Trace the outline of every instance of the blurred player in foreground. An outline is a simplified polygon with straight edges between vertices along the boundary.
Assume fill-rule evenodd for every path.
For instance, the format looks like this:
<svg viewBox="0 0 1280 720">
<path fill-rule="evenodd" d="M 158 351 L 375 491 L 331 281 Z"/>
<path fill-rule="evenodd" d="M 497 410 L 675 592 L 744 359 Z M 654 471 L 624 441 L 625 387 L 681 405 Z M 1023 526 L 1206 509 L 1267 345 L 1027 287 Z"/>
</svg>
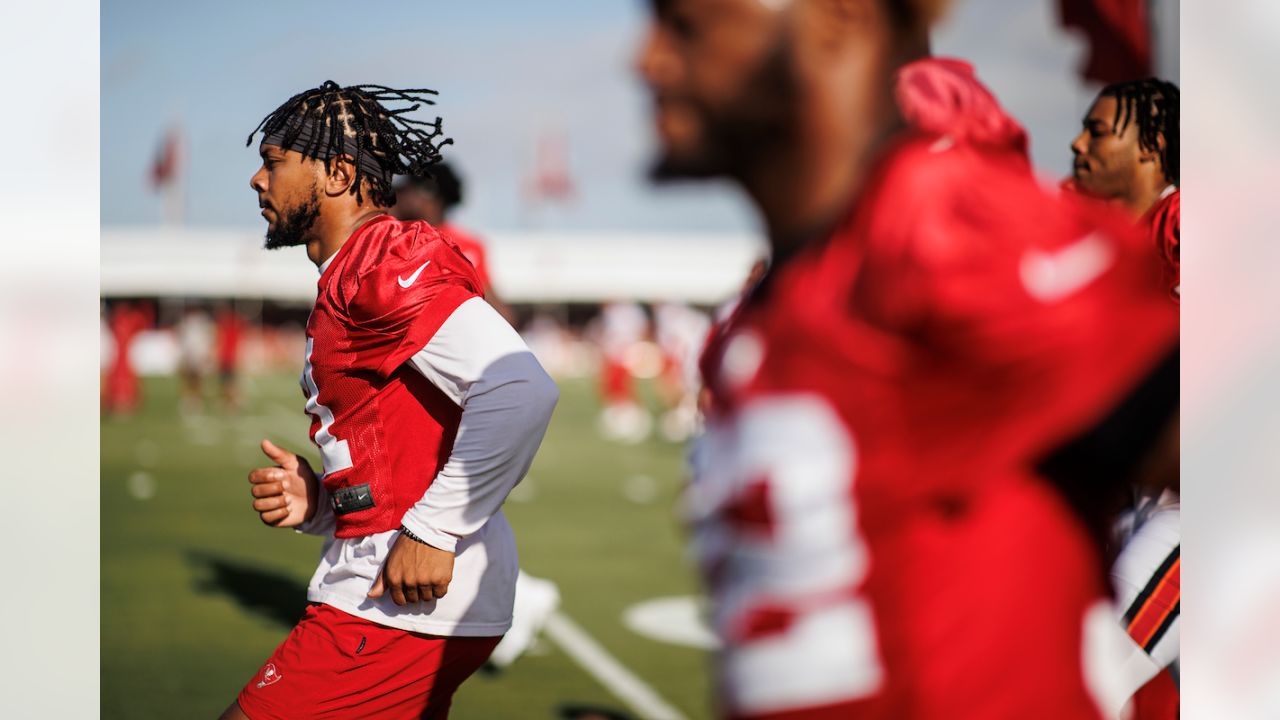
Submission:
<svg viewBox="0 0 1280 720">
<path fill-rule="evenodd" d="M 465 189 L 462 179 L 448 162 L 442 160 L 431 167 L 430 176 L 405 176 L 396 184 L 396 201 L 390 212 L 398 219 L 404 221 L 422 220 L 453 241 L 475 269 L 483 289 L 485 300 L 511 323 L 513 316 L 495 291 L 488 270 L 487 252 L 483 241 L 477 236 L 447 221 L 447 217 L 463 202 Z M 521 570 L 517 579 L 511 628 L 489 657 L 489 667 L 504 669 L 524 653 L 533 643 L 546 621 L 559 605 L 559 589 L 552 581 L 532 576 Z"/>
<path fill-rule="evenodd" d="M 1071 189 L 1115 204 L 1129 214 L 1149 236 L 1154 255 L 1163 267 L 1172 303 L 1179 301 L 1180 194 L 1179 89 L 1174 84 L 1153 78 L 1110 85 L 1102 90 L 1085 117 L 1082 130 L 1070 145 L 1074 155 Z M 1126 668 L 1131 689 L 1150 682 L 1134 699 L 1137 719 L 1178 717 L 1176 681 L 1180 641 L 1180 509 L 1177 426 L 1174 422 L 1166 432 L 1164 446 L 1150 463 L 1144 485 L 1136 490 L 1133 503 L 1118 527 L 1120 551 L 1110 572 L 1122 621 L 1135 646 Z"/>
<path fill-rule="evenodd" d="M 895 99 L 898 69 L 927 51 L 926 30 L 941 10 L 939 2 L 896 0 L 654 0 L 654 17 L 637 60 L 653 96 L 661 153 L 654 173 L 660 178 L 732 177 L 754 201 L 767 227 L 773 251 L 772 267 L 709 346 L 702 365 L 712 401 L 687 500 L 722 649 L 717 661 L 718 712 L 730 718 L 1100 718 L 1108 668 L 1087 664 L 1115 634 L 1096 545 L 1047 478 L 1125 477 L 1166 418 L 1139 417 L 1118 426 L 1130 433 L 1118 446 L 1096 436 L 1113 411 L 1154 378 L 1168 383 L 1178 321 L 1148 270 L 1146 246 L 1121 220 L 1044 194 L 1022 163 L 1009 162 L 940 128 L 906 124 Z"/>
<path fill-rule="evenodd" d="M 512 532 L 500 509 L 508 493 L 527 473 L 555 405 L 558 390 L 511 327 L 484 301 L 477 273 L 458 248 L 425 222 L 400 222 L 389 215 L 394 174 L 422 175 L 439 157 L 441 125 L 412 119 L 407 113 L 431 102 L 425 89 L 401 91 L 370 85 L 343 88 L 330 81 L 290 98 L 260 123 L 262 167 L 250 179 L 267 223 L 266 248 L 302 245 L 319 270 L 318 297 L 309 320 L 302 382 L 313 439 L 320 451 L 324 470 L 318 476 L 306 459 L 264 440 L 261 448 L 276 465 L 249 473 L 254 507 L 265 524 L 325 535 L 322 557 L 308 589 L 309 606 L 303 618 L 228 708 L 223 718 L 445 718 L 456 687 L 482 665 L 510 624 L 518 561 Z"/>
</svg>

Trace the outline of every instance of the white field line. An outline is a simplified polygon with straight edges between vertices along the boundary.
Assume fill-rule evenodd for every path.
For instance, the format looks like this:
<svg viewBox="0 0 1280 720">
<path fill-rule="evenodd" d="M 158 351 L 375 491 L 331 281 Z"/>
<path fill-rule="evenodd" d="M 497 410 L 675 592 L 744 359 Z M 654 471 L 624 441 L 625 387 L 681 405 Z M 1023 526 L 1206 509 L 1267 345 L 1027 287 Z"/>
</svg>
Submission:
<svg viewBox="0 0 1280 720">
<path fill-rule="evenodd" d="M 624 666 L 568 616 L 560 612 L 555 612 L 548 619 L 544 628 L 547 635 L 569 655 L 576 663 L 634 711 L 644 720 L 686 720 L 685 716 L 659 696 L 651 687 Z"/>
</svg>

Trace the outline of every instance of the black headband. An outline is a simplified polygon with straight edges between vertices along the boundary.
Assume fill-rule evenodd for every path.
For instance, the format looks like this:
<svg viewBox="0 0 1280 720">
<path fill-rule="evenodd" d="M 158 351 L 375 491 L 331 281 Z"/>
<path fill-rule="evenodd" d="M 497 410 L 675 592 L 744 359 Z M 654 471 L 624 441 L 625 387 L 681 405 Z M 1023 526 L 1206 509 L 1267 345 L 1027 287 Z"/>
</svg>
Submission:
<svg viewBox="0 0 1280 720">
<path fill-rule="evenodd" d="M 357 152 L 359 146 L 357 137 L 342 134 L 342 150 L 336 154 L 331 147 L 331 143 L 317 142 L 317 138 L 324 130 L 313 115 L 307 114 L 298 117 L 269 135 L 264 135 L 261 144 L 278 146 L 285 150 L 292 150 L 317 159 L 328 160 L 339 155 L 348 156 L 353 164 L 359 156 L 359 169 L 366 175 L 389 183 L 393 173 L 384 168 L 375 155 L 366 147 L 361 154 Z M 291 144 L 285 145 L 286 136 L 296 131 L 297 135 Z"/>
</svg>

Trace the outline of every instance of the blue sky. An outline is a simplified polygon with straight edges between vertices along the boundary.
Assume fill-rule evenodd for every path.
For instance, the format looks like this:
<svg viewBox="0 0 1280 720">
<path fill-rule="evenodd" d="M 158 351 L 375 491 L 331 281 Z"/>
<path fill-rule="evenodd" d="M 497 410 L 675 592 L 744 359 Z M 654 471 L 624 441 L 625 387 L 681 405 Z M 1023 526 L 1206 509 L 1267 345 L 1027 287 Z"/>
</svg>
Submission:
<svg viewBox="0 0 1280 720">
<path fill-rule="evenodd" d="M 181 123 L 187 138 L 187 223 L 204 226 L 255 227 L 261 222 L 247 180 L 257 166 L 256 152 L 243 143 L 259 119 L 291 94 L 324 81 L 430 87 L 441 92 L 436 110 L 456 144 L 446 151 L 468 179 L 468 199 L 458 219 L 481 230 L 743 231 L 755 229 L 755 218 L 737 192 L 720 184 L 654 189 L 643 177 L 651 146 L 646 99 L 629 66 L 647 7 L 645 0 L 492 0 L 353 3 L 349 2 L 276 0 L 181 3 L 146 0 L 104 0 L 101 6 L 101 100 L 102 224 L 143 226 L 162 219 L 162 202 L 147 184 L 150 164 L 166 126 Z M 1077 82 L 1072 72 L 1081 44 L 1054 28 L 1051 0 L 960 0 L 946 25 L 935 34 L 935 51 L 967 57 L 1031 132 L 1036 163 L 1057 176 L 1068 168 L 1067 144 L 1092 93 Z M 569 137 L 569 163 L 578 194 L 570 205 L 531 211 L 520 193 L 537 138 L 550 131 Z"/>
</svg>

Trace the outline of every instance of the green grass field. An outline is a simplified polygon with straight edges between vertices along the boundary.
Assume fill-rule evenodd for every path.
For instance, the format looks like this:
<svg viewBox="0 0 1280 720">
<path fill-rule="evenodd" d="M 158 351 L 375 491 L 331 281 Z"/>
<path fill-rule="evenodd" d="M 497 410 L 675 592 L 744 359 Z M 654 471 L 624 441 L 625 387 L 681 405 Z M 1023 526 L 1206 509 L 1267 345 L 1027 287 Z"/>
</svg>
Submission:
<svg viewBox="0 0 1280 720">
<path fill-rule="evenodd" d="M 286 634 L 305 606 L 305 586 L 316 563 L 320 539 L 263 526 L 249 506 L 247 471 L 263 463 L 256 445 L 263 436 L 318 460 L 307 439 L 301 394 L 294 377 L 268 376 L 247 379 L 245 409 L 234 415 L 215 411 L 191 420 L 179 415 L 176 380 L 147 380 L 144 409 L 130 418 L 104 418 L 101 428 L 102 451 L 101 626 L 102 718 L 215 718 Z M 699 650 L 648 640 L 623 626 L 620 615 L 630 605 L 653 598 L 697 592 L 674 506 L 681 481 L 683 448 L 656 439 L 629 447 L 600 440 L 594 428 L 597 406 L 588 381 L 565 381 L 553 423 L 529 476 L 505 506 L 517 534 L 523 569 L 560 585 L 562 610 L 627 667 L 689 718 L 709 717 L 707 655 Z M 452 717 L 462 719 L 557 718 L 565 706 L 586 705 L 634 715 L 552 642 L 544 641 L 502 675 L 473 677 L 456 696 Z M 623 491 L 636 476 L 652 477 L 652 498 Z"/>
</svg>

